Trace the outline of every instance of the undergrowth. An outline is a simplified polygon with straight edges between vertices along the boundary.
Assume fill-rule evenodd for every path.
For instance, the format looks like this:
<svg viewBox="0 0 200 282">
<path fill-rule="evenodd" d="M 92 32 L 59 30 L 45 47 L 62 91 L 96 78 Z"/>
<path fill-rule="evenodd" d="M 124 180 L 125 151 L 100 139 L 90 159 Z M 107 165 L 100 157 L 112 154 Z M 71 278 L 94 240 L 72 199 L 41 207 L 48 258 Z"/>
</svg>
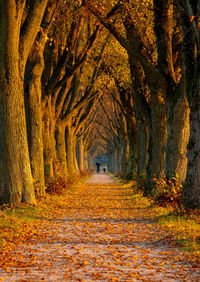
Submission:
<svg viewBox="0 0 200 282">
<path fill-rule="evenodd" d="M 178 206 L 180 201 L 182 190 L 182 185 L 178 182 L 178 178 L 176 176 L 172 176 L 168 178 L 164 177 L 160 179 L 156 178 L 153 179 L 153 188 L 151 194 L 151 196 L 157 204 L 164 206 L 172 205 L 177 206 Z"/>
</svg>

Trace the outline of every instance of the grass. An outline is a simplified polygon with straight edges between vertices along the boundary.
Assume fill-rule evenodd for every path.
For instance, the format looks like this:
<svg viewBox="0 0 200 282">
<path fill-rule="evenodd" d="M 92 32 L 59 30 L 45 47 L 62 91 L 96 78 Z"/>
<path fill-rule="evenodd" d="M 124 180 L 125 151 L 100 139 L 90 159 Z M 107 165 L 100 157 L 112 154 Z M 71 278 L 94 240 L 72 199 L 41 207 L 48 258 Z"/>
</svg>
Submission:
<svg viewBox="0 0 200 282">
<path fill-rule="evenodd" d="M 165 215 L 163 215 L 159 217 L 157 217 L 159 223 L 162 225 L 166 226 L 169 230 L 173 231 L 175 240 L 176 240 L 177 244 L 184 248 L 187 251 L 194 251 L 200 254 L 200 224 L 198 216 L 194 218 L 194 214 L 189 214 L 181 215 L 177 214 L 177 211 L 172 211 Z"/>
<path fill-rule="evenodd" d="M 163 207 L 156 204 L 154 202 L 151 198 L 142 197 L 142 191 L 137 191 L 135 187 L 134 191 L 134 195 L 133 197 L 134 203 L 139 209 L 139 207 L 143 209 L 143 214 L 147 216 L 149 220 L 156 222 L 162 226 L 171 234 L 173 234 L 173 240 L 176 244 L 182 248 L 187 251 L 195 252 L 200 255 L 200 221 L 199 210 L 187 212 L 183 212 L 183 211 L 170 205 Z"/>
</svg>

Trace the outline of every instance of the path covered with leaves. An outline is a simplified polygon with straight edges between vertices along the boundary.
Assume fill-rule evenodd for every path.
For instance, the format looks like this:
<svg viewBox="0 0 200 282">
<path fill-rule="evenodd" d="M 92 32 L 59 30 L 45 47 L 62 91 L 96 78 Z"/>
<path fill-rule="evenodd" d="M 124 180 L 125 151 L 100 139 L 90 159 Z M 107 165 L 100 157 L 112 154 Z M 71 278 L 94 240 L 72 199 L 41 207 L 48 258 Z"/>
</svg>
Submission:
<svg viewBox="0 0 200 282">
<path fill-rule="evenodd" d="M 0 266 L 0 277 L 2 281 L 99 281 L 103 280 L 110 281 L 200 281 L 200 266 L 195 257 L 175 247 L 169 232 L 150 220 L 151 209 L 146 209 L 144 200 L 142 207 L 129 184 L 125 185 L 117 183 L 107 176 L 102 174 L 94 176 L 87 182 L 78 184 L 71 190 L 66 193 L 65 204 L 61 206 L 62 216 L 51 218 L 40 218 L 40 227 L 26 243 L 18 246 L 12 253 L 1 253 Z"/>
</svg>

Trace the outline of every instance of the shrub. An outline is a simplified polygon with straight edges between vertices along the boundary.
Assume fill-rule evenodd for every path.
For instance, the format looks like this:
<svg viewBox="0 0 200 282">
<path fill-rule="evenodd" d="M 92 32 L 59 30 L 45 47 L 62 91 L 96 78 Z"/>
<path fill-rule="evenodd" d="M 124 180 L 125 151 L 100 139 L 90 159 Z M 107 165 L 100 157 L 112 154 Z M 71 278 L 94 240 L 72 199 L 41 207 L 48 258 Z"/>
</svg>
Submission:
<svg viewBox="0 0 200 282">
<path fill-rule="evenodd" d="M 58 178 L 54 178 L 50 179 L 46 185 L 46 193 L 54 195 L 58 195 L 62 194 L 63 190 L 68 189 L 69 189 L 69 185 L 72 185 L 74 182 L 74 180 L 70 178 L 68 179 L 64 179 L 61 177 L 56 177 Z"/>
<path fill-rule="evenodd" d="M 161 205 L 165 206 L 170 203 L 171 204 L 178 205 L 180 200 L 182 190 L 182 186 L 178 181 L 177 177 L 173 176 L 169 178 L 164 177 L 160 179 L 154 178 L 153 181 L 154 186 L 153 184 L 152 196 L 155 202 Z"/>
</svg>

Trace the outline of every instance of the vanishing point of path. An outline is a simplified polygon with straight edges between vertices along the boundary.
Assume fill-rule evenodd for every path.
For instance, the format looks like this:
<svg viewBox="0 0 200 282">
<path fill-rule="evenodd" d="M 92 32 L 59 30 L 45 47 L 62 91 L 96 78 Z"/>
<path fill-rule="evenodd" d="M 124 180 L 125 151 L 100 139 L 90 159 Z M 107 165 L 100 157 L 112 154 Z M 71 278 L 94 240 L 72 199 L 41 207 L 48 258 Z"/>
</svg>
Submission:
<svg viewBox="0 0 200 282">
<path fill-rule="evenodd" d="M 132 188 L 127 185 L 121 185 L 108 176 L 103 174 L 93 175 L 86 183 L 79 183 L 76 188 L 66 194 L 66 203 L 62 218 L 44 219 L 38 234 L 25 244 L 18 246 L 12 254 L 13 260 L 10 266 L 0 270 L 0 281 L 103 281 L 200 281 L 200 267 L 190 254 L 184 252 L 173 246 L 171 241 L 165 239 L 170 235 L 157 224 L 150 221 L 146 210 L 144 215 L 144 209 L 137 204 L 137 200 L 134 196 Z"/>
</svg>

